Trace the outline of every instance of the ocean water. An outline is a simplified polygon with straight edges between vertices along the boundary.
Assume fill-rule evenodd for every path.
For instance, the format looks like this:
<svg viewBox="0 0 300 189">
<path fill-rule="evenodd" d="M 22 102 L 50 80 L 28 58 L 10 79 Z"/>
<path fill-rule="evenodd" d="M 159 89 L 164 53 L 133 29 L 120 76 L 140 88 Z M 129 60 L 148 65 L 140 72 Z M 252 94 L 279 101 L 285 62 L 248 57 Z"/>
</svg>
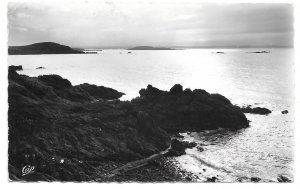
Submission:
<svg viewBox="0 0 300 189">
<path fill-rule="evenodd" d="M 293 138 L 294 122 L 294 49 L 275 49 L 195 49 L 160 51 L 130 51 L 119 49 L 98 51 L 98 54 L 50 55 L 9 55 L 8 60 L 8 65 L 22 65 L 24 70 L 18 73 L 34 76 L 49 74 L 57 74 L 70 80 L 73 85 L 85 83 L 107 86 L 127 94 L 121 100 L 129 100 L 139 95 L 138 91 L 149 84 L 164 90 L 168 90 L 175 84 L 179 83 L 185 88 L 200 88 L 212 93 L 219 93 L 230 99 L 233 104 L 258 106 L 270 108 L 273 112 L 268 116 L 245 114 L 251 122 L 250 127 L 236 132 L 223 130 L 211 131 L 205 131 L 197 133 L 183 133 L 185 140 L 198 142 L 205 149 L 201 153 L 196 148 L 187 150 L 187 154 L 176 158 L 184 169 L 191 171 L 203 177 L 216 176 L 223 182 L 236 182 L 239 177 L 260 177 L 264 181 L 276 181 L 278 174 L 284 174 L 293 180 L 293 152 L 294 142 Z M 261 50 L 271 51 L 269 53 L 248 53 Z M 281 114 L 281 110 L 288 110 L 289 114 Z M 40 66 L 47 69 L 35 69 Z M 225 53 L 215 53 L 221 51 Z"/>
</svg>

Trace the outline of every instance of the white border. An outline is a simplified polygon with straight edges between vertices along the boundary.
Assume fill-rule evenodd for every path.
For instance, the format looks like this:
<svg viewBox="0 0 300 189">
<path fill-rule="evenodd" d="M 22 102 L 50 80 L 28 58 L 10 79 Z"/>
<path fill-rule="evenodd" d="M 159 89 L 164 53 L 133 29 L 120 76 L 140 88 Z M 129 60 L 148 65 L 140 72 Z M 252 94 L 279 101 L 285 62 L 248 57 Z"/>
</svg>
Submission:
<svg viewBox="0 0 300 189">
<path fill-rule="evenodd" d="M 7 133 L 8 133 L 7 122 L 7 112 L 8 108 L 7 101 L 7 41 L 7 3 L 12 1 L 15 2 L 55 2 L 59 4 L 62 0 L 5 0 L 0 0 L 0 76 L 0 122 L 1 120 L 0 129 L 0 180 L 1 188 L 23 188 L 24 186 L 30 188 L 41 188 L 71 187 L 75 189 L 84 187 L 101 188 L 118 188 L 123 187 L 132 189 L 133 188 L 141 188 L 146 189 L 156 187 L 167 187 L 178 188 L 189 187 L 194 188 L 198 187 L 209 188 L 229 188 L 233 189 L 243 187 L 250 188 L 254 187 L 263 188 L 269 187 L 274 189 L 279 188 L 300 188 L 299 181 L 300 181 L 299 174 L 300 176 L 299 153 L 300 151 L 299 146 L 300 140 L 299 131 L 300 129 L 296 127 L 299 122 L 299 106 L 300 102 L 297 96 L 299 93 L 299 86 L 297 81 L 299 81 L 299 64 L 298 66 L 299 58 L 298 45 L 299 37 L 297 34 L 299 23 L 299 5 L 296 0 L 254 0 L 250 1 L 232 0 L 214 0 L 210 1 L 206 0 L 177 0 L 181 2 L 194 2 L 239 3 L 294 3 L 295 25 L 295 39 L 294 37 L 295 45 L 295 70 L 296 74 L 295 81 L 296 84 L 295 91 L 296 102 L 295 107 L 296 108 L 295 115 L 295 164 L 294 169 L 295 167 L 294 183 L 290 184 L 266 183 L 261 183 L 257 184 L 251 183 L 227 183 L 208 184 L 204 183 L 193 183 L 185 184 L 181 183 L 171 184 L 168 183 L 164 184 L 160 183 L 152 184 L 144 184 L 130 183 L 123 184 L 113 183 L 109 184 L 95 183 L 61 183 L 57 182 L 53 183 L 22 183 L 8 182 L 7 159 L 8 138 Z M 171 3 L 176 0 L 101 0 L 86 0 L 89 1 L 122 2 L 126 3 L 139 2 L 150 2 L 159 3 L 164 2 Z M 83 0 L 65 0 L 64 2 L 85 1 Z"/>
</svg>

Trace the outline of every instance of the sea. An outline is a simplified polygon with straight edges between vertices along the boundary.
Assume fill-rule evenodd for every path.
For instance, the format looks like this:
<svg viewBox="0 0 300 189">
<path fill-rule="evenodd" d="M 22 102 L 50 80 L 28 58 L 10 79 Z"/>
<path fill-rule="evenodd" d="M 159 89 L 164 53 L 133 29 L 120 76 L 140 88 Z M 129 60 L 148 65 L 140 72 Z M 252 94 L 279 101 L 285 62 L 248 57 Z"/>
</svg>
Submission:
<svg viewBox="0 0 300 189">
<path fill-rule="evenodd" d="M 180 133 L 185 136 L 184 140 L 197 142 L 205 151 L 200 151 L 196 148 L 186 150 L 186 154 L 176 158 L 182 168 L 204 178 L 215 176 L 222 182 L 235 182 L 252 177 L 260 177 L 262 182 L 276 181 L 277 176 L 282 174 L 293 180 L 294 176 L 294 90 L 295 83 L 294 76 L 294 48 L 243 48 L 241 49 L 191 49 L 169 50 L 137 50 L 133 51 L 122 49 L 94 49 L 95 54 L 15 55 L 9 55 L 8 60 L 8 65 L 23 65 L 23 70 L 18 73 L 33 76 L 52 74 L 57 74 L 71 81 L 73 85 L 84 83 L 100 85 L 113 88 L 125 93 L 121 100 L 130 100 L 138 96 L 140 88 L 146 88 L 148 84 L 163 90 L 168 90 L 175 84 L 181 84 L 183 88 L 198 89 L 203 89 L 210 93 L 219 93 L 231 100 L 232 103 L 240 106 L 251 105 L 255 107 L 264 107 L 273 111 L 270 115 L 263 115 L 245 114 L 250 121 L 250 127 L 236 131 L 220 130 L 186 133 Z M 282 110 L 288 110 L 288 114 L 282 114 Z M 46 69 L 35 69 L 42 66 Z M 268 53 L 252 53 L 265 51 Z"/>
</svg>

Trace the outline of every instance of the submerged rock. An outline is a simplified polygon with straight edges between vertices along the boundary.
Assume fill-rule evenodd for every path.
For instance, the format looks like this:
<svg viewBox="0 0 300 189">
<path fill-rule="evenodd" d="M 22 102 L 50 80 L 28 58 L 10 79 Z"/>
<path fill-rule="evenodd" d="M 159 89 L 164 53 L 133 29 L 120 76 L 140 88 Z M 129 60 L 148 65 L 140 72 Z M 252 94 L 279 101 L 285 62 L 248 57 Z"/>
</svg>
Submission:
<svg viewBox="0 0 300 189">
<path fill-rule="evenodd" d="M 35 68 L 37 69 L 47 69 L 44 67 L 40 67 L 42 66 Z"/>
<path fill-rule="evenodd" d="M 252 182 L 259 182 L 261 179 L 262 178 L 256 177 L 251 177 L 250 180 Z"/>
<path fill-rule="evenodd" d="M 277 179 L 279 183 L 280 182 L 292 182 L 289 178 L 283 175 L 279 175 Z"/>
</svg>

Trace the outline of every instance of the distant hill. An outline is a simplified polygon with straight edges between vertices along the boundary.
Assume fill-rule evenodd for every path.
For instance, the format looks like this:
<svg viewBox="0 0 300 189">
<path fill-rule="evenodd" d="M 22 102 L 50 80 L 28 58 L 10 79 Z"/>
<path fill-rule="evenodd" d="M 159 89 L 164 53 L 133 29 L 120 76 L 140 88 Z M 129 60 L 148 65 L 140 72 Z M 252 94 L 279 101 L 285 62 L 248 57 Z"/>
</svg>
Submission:
<svg viewBox="0 0 300 189">
<path fill-rule="evenodd" d="M 39 43 L 35 43 L 30 45 L 20 46 L 9 46 L 8 49 L 8 54 L 11 55 L 20 55 L 39 54 L 79 54 L 84 53 L 83 51 L 72 49 L 71 47 L 51 42 L 43 42 Z"/>
<path fill-rule="evenodd" d="M 145 46 L 138 46 L 134 47 L 127 50 L 175 50 L 175 49 L 163 47 L 159 47 Z"/>
</svg>

